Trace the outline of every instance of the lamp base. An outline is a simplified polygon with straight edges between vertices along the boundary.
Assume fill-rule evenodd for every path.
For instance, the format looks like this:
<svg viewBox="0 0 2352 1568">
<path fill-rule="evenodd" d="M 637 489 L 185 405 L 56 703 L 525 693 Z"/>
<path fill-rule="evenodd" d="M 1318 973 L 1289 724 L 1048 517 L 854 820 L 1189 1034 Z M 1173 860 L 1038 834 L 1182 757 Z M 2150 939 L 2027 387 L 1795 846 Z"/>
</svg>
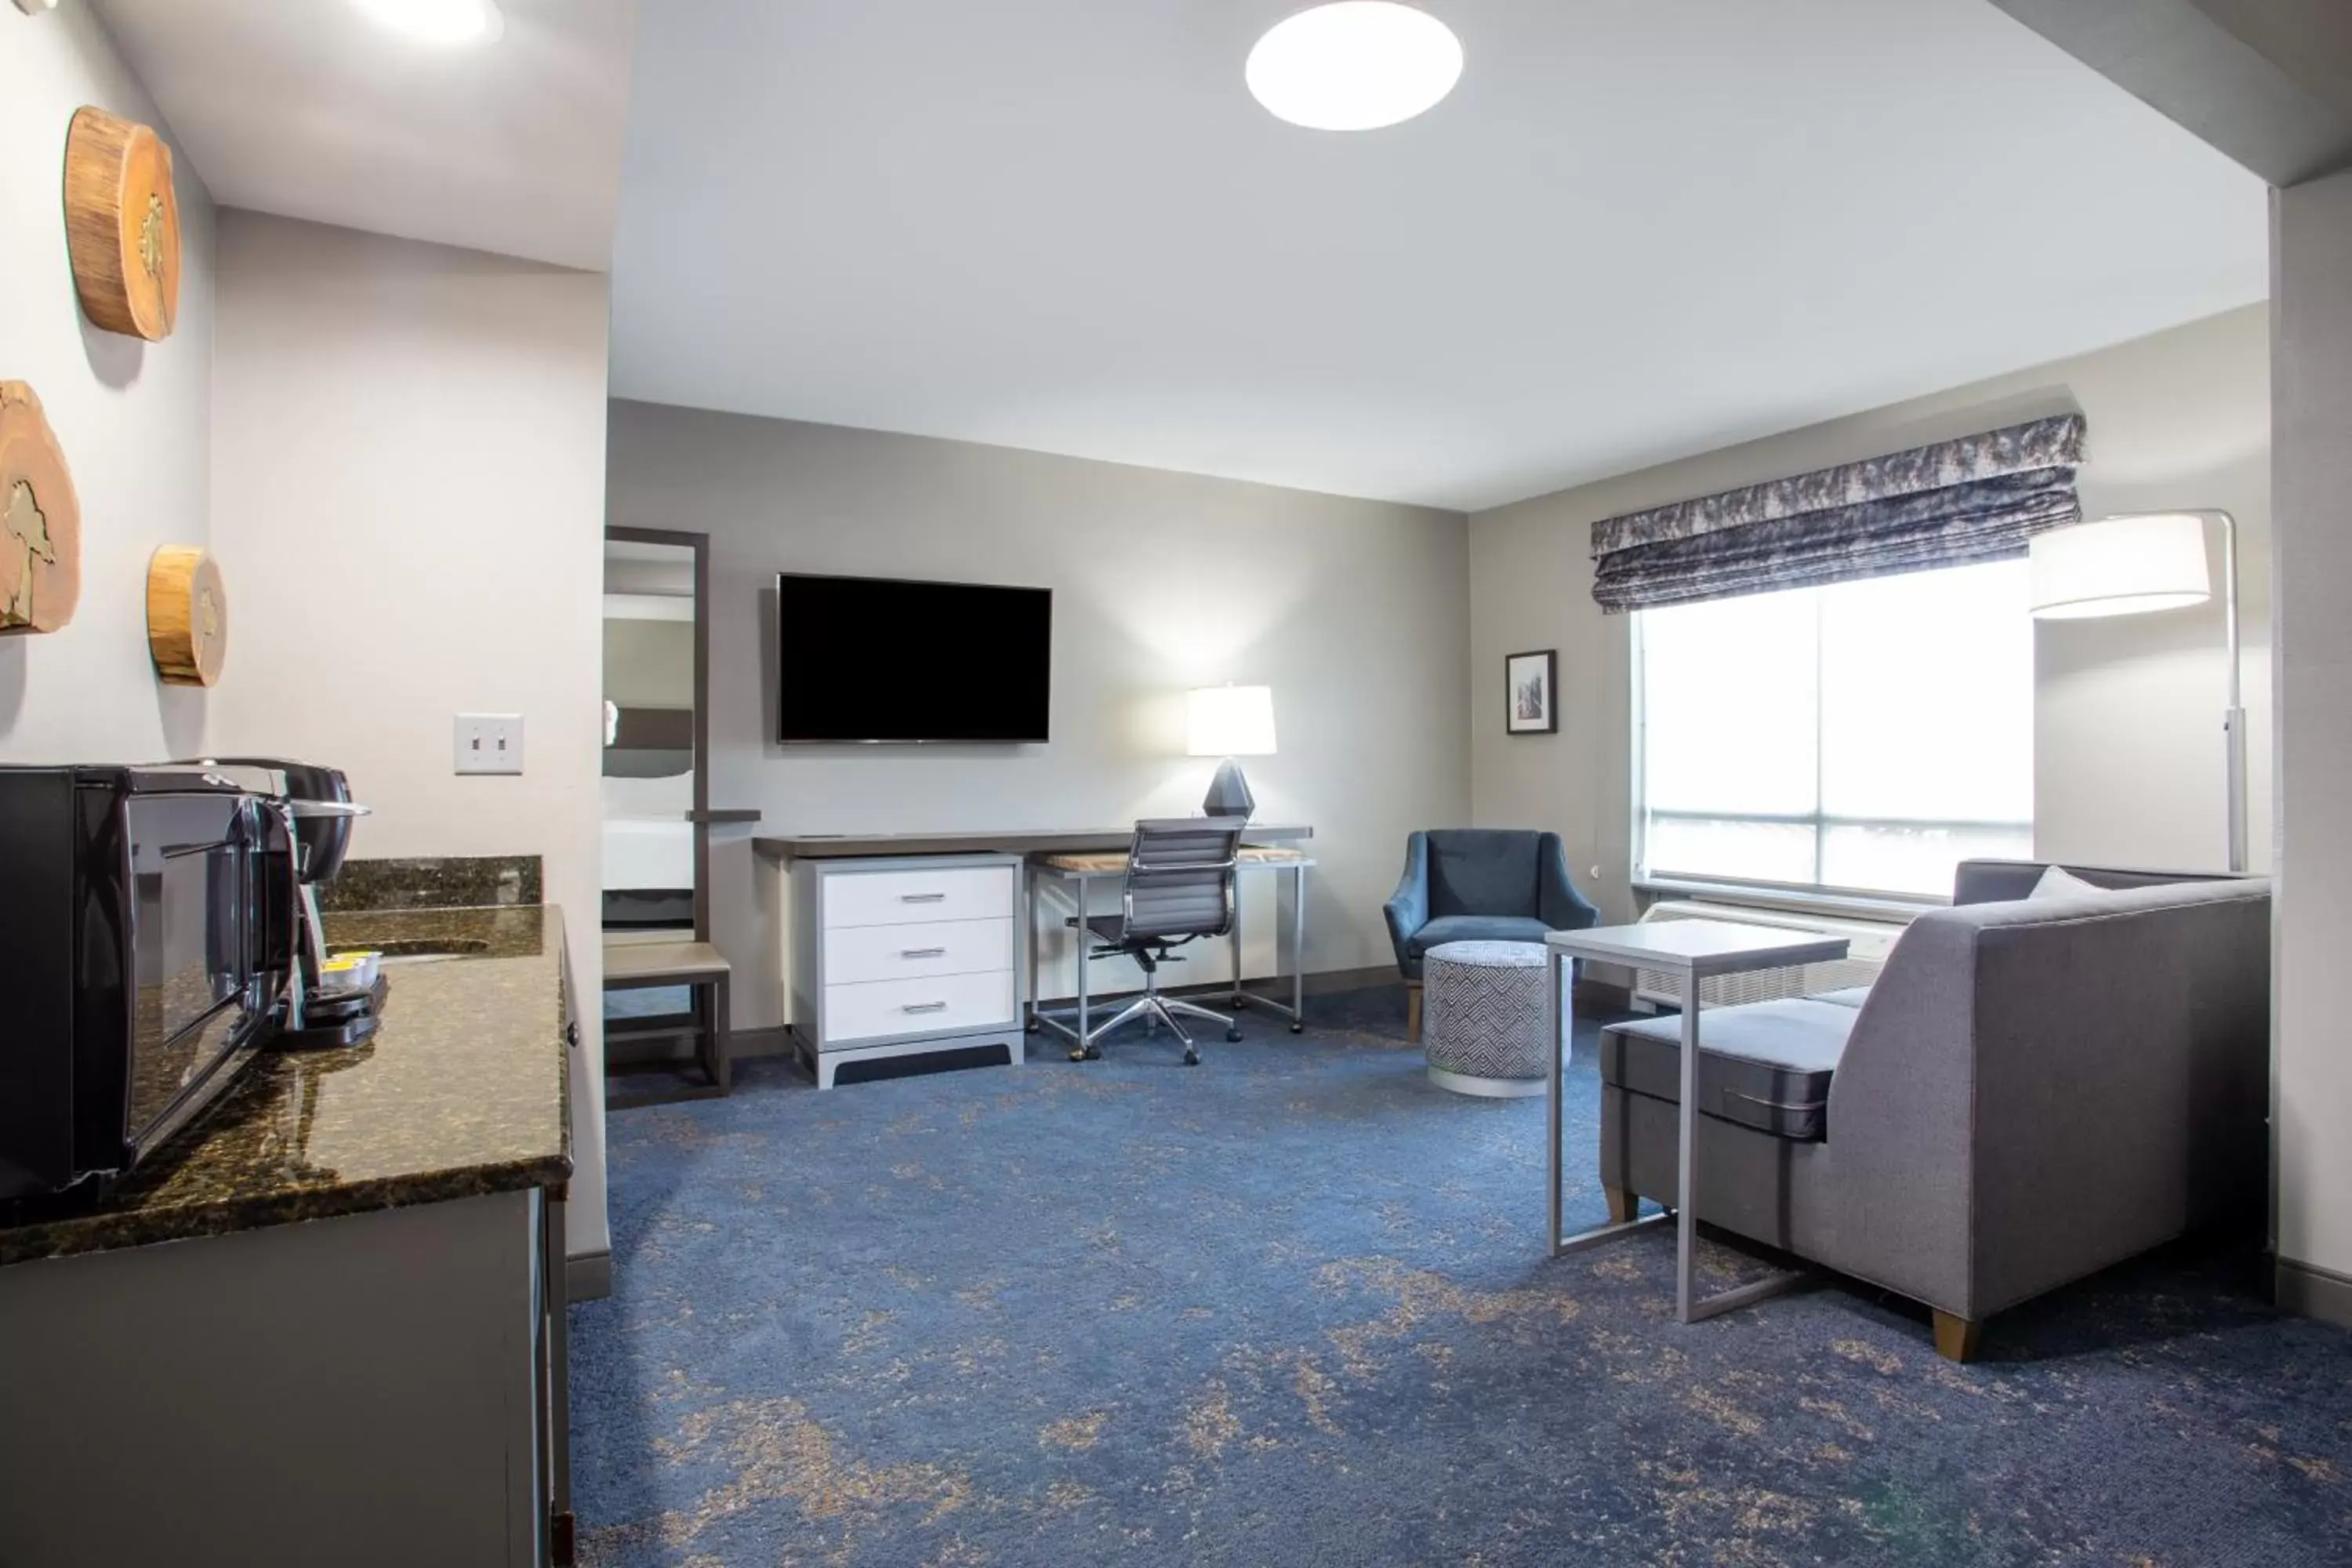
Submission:
<svg viewBox="0 0 2352 1568">
<path fill-rule="evenodd" d="M 1249 816 L 1254 813 L 1255 802 L 1241 769 L 1233 759 L 1228 758 L 1222 763 L 1212 781 L 1202 806 L 1203 814 L 1209 816 Z"/>
</svg>

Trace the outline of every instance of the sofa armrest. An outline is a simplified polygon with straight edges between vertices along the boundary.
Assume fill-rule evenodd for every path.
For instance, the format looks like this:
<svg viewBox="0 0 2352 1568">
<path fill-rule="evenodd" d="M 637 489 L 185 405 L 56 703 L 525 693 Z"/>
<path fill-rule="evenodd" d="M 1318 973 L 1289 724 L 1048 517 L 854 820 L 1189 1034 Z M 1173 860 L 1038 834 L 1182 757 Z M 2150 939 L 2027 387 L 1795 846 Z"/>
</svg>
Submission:
<svg viewBox="0 0 2352 1568">
<path fill-rule="evenodd" d="M 2267 1148 L 2269 928 L 2268 884 L 2250 881 L 2159 886 L 2032 903 L 1998 902 L 1930 911 L 1911 922 L 1859 1014 L 1829 1091 L 1828 1149 L 1835 1192 L 1833 1240 L 1818 1261 L 1976 1321 L 2201 1226 L 2259 1213 Z"/>
<path fill-rule="evenodd" d="M 1559 834 L 1547 832 L 1538 838 L 1538 917 L 1550 931 L 1572 931 L 1588 929 L 1600 923 L 1600 911 L 1575 886 L 1570 872 L 1564 841 Z"/>
<path fill-rule="evenodd" d="M 1400 969 L 1407 979 L 1419 979 L 1419 964 L 1410 956 L 1410 940 L 1428 922 L 1428 842 L 1426 833 L 1413 832 L 1408 836 L 1403 870 L 1395 891 L 1384 906 L 1384 914 Z"/>
<path fill-rule="evenodd" d="M 1832 1247 L 1818 1261 L 1949 1312 L 1971 1316 L 1977 931 L 1972 922 L 1939 910 L 1915 919 L 1897 942 L 1854 1022 L 1830 1087 L 1826 1130 L 1832 1183 Z"/>
</svg>

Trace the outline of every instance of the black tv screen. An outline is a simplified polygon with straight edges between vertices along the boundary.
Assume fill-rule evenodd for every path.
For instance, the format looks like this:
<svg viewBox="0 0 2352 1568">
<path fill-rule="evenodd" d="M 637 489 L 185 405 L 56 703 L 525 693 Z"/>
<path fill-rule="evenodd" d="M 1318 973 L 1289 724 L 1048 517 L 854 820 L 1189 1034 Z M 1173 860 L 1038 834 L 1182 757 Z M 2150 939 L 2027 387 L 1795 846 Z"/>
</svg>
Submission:
<svg viewBox="0 0 2352 1568">
<path fill-rule="evenodd" d="M 861 742 L 1043 742 L 1048 739 L 1053 593 L 1048 589 L 786 574 L 778 576 L 779 737 L 783 743 Z"/>
</svg>

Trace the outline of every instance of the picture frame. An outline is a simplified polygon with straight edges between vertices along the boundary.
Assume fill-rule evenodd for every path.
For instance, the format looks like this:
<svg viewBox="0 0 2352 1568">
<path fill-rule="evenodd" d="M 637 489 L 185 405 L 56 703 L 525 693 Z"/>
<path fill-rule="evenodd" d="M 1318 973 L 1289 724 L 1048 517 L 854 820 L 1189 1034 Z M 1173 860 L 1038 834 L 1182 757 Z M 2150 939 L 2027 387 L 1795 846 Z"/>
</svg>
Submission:
<svg viewBox="0 0 2352 1568">
<path fill-rule="evenodd" d="M 1556 734 L 1559 730 L 1557 698 L 1557 649 L 1546 649 L 1507 655 L 1506 662 L 1507 733 L 1515 735 Z"/>
</svg>

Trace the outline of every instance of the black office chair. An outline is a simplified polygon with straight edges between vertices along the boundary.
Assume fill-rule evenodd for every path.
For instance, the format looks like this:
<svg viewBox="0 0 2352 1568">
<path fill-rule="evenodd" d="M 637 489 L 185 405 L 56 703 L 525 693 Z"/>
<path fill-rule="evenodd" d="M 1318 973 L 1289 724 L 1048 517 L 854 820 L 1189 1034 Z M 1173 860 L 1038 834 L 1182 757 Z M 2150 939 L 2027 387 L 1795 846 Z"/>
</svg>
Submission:
<svg viewBox="0 0 2352 1568">
<path fill-rule="evenodd" d="M 1185 1064 L 1199 1065 L 1199 1050 L 1178 1019 L 1181 1015 L 1224 1026 L 1229 1043 L 1242 1038 L 1236 1020 L 1185 1001 L 1163 997 L 1159 989 L 1159 968 L 1166 963 L 1181 962 L 1171 950 L 1199 939 L 1226 936 L 1235 918 L 1236 858 L 1246 817 L 1145 819 L 1137 823 L 1123 884 L 1120 913 L 1087 916 L 1085 935 L 1091 941 L 1088 961 L 1122 955 L 1133 958 L 1144 973 L 1145 993 L 1110 1019 L 1087 1034 L 1070 1054 L 1073 1060 L 1098 1059 L 1102 1036 L 1140 1016 L 1152 1027 L 1163 1022 L 1183 1045 Z M 1076 930 L 1080 921 L 1073 916 L 1065 924 Z"/>
</svg>

